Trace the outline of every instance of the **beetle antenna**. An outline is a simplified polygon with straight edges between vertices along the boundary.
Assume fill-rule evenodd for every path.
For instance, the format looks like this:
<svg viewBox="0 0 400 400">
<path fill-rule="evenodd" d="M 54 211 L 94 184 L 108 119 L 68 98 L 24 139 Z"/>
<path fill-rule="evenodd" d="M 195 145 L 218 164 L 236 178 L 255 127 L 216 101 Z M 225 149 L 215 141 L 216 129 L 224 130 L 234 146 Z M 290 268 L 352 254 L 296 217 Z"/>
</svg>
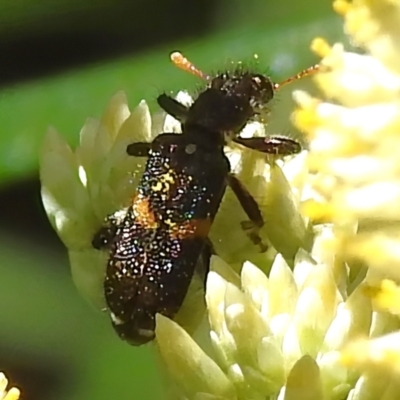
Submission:
<svg viewBox="0 0 400 400">
<path fill-rule="evenodd" d="M 285 80 L 279 83 L 275 83 L 274 85 L 274 89 L 277 90 L 281 88 L 283 86 L 287 84 L 303 78 L 311 75 L 319 71 L 320 70 L 320 66 L 321 65 L 317 64 L 303 70 L 297 74 L 288 78 Z"/>
<path fill-rule="evenodd" d="M 204 73 L 200 70 L 191 62 L 179 52 L 175 52 L 171 53 L 170 58 L 172 62 L 175 66 L 200 78 L 204 80 L 209 80 L 210 76 Z"/>
</svg>

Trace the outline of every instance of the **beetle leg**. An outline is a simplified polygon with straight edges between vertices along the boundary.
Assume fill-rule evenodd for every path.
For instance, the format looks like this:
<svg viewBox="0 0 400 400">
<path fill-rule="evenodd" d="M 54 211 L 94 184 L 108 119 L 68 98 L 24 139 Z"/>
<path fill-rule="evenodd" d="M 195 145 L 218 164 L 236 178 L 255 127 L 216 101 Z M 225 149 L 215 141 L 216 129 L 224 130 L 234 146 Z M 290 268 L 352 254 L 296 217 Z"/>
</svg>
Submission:
<svg viewBox="0 0 400 400">
<path fill-rule="evenodd" d="M 141 157 L 148 157 L 149 153 L 151 149 L 151 143 L 143 142 L 136 142 L 128 145 L 126 150 L 128 155 L 132 156 Z"/>
<path fill-rule="evenodd" d="M 267 138 L 265 137 L 241 138 L 240 137 L 233 139 L 234 142 L 239 144 L 247 148 L 258 151 L 268 154 L 285 156 L 298 153 L 301 151 L 301 147 L 299 143 L 292 139 L 284 137 L 278 136 L 272 136 Z"/>
<path fill-rule="evenodd" d="M 159 106 L 167 113 L 182 123 L 186 120 L 189 109 L 184 105 L 179 102 L 173 98 L 165 94 L 161 94 L 157 99 Z"/>
<path fill-rule="evenodd" d="M 264 221 L 260 210 L 258 205 L 256 201 L 236 176 L 232 174 L 228 174 L 228 184 L 231 188 L 239 201 L 243 209 L 249 218 L 249 221 L 242 221 L 241 225 L 243 229 L 252 242 L 256 245 L 260 247 L 261 252 L 265 252 L 268 248 L 268 247 L 262 240 L 259 234 L 259 230 L 261 229 L 264 224 Z"/>
<path fill-rule="evenodd" d="M 121 217 L 123 220 L 124 216 L 117 217 L 115 213 L 114 215 L 108 216 L 103 224 L 94 235 L 92 241 L 92 247 L 98 250 L 102 250 L 109 249 L 112 245 L 116 238 L 116 235 L 121 222 Z"/>
<path fill-rule="evenodd" d="M 112 243 L 115 238 L 116 230 L 116 226 L 110 225 L 105 225 L 99 229 L 95 234 L 92 240 L 92 245 L 94 249 L 99 250 L 108 249 L 110 248 Z"/>
<path fill-rule="evenodd" d="M 206 290 L 206 286 L 207 278 L 210 267 L 210 262 L 211 256 L 216 254 L 214 247 L 210 239 L 206 237 L 204 245 L 199 258 L 197 262 L 195 272 L 203 279 L 204 285 L 204 290 Z"/>
</svg>

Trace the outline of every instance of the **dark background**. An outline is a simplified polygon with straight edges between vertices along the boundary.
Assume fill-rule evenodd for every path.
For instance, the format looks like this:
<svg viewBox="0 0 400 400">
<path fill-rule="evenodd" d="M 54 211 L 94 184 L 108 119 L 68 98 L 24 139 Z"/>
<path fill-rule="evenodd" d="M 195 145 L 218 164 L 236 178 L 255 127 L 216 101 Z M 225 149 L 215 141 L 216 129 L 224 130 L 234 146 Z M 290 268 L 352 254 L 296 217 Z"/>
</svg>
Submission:
<svg viewBox="0 0 400 400">
<path fill-rule="evenodd" d="M 151 352 L 148 348 L 134 349 L 119 341 L 112 331 L 106 318 L 94 310 L 80 298 L 71 281 L 65 249 L 51 228 L 41 205 L 37 165 L 37 156 L 47 125 L 54 125 L 73 146 L 77 142 L 79 130 L 88 116 L 99 116 L 112 94 L 121 89 L 126 91 L 132 108 L 144 97 L 155 111 L 154 98 L 162 91 L 195 88 L 195 78 L 173 68 L 168 61 L 168 54 L 178 48 L 206 72 L 222 69 L 231 61 L 251 59 L 254 53 L 258 53 L 263 72 L 269 70 L 274 79 L 282 79 L 318 61 L 309 49 L 310 39 L 321 35 L 333 41 L 342 39 L 339 18 L 334 15 L 329 1 L 313 0 L 248 0 L 145 0 L 1 0 L 0 5 L 0 371 L 5 371 L 12 383 L 24 390 L 23 399 L 45 400 L 50 399 L 159 399 L 161 391 Z M 288 121 L 291 106 L 290 93 L 293 89 L 308 87 L 307 82 L 294 85 L 278 98 L 270 129 L 286 131 L 293 129 Z"/>
</svg>

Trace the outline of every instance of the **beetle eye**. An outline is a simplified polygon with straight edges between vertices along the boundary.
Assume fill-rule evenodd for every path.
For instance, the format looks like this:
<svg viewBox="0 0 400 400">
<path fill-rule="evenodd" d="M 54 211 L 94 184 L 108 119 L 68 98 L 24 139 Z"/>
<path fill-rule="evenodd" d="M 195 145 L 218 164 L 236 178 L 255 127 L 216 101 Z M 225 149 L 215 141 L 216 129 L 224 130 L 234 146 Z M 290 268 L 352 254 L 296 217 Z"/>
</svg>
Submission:
<svg viewBox="0 0 400 400">
<path fill-rule="evenodd" d="M 253 85 L 255 92 L 255 97 L 260 99 L 259 100 L 263 102 L 267 102 L 271 100 L 273 97 L 274 92 L 272 83 L 269 79 L 264 76 L 260 75 L 254 75 L 252 78 Z"/>
<path fill-rule="evenodd" d="M 216 89 L 221 89 L 224 84 L 226 80 L 224 77 L 217 76 L 219 77 L 214 78 L 211 82 L 211 88 Z"/>
</svg>

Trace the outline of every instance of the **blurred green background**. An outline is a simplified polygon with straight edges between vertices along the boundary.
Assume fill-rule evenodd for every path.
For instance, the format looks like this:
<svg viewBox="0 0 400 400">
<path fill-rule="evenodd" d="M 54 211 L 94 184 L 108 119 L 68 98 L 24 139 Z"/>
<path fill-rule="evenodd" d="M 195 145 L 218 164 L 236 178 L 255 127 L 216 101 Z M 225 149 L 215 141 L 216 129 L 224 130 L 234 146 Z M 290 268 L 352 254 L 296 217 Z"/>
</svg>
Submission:
<svg viewBox="0 0 400 400">
<path fill-rule="evenodd" d="M 94 310 L 80 298 L 72 283 L 65 250 L 48 223 L 40 201 L 37 154 L 47 127 L 53 125 L 64 135 L 72 146 L 76 144 L 80 128 L 88 116 L 99 117 L 110 97 L 118 90 L 126 90 L 132 108 L 142 99 L 146 99 L 154 111 L 156 95 L 164 91 L 193 90 L 197 79 L 174 68 L 167 59 L 170 52 L 179 49 L 206 73 L 223 69 L 232 61 L 251 60 L 254 53 L 259 55 L 260 71 L 268 71 L 275 80 L 283 79 L 318 61 L 309 49 L 310 39 L 321 35 L 331 42 L 343 40 L 340 18 L 332 13 L 330 0 L 189 0 L 0 0 L 0 273 L 0 370 L 6 371 L 11 382 L 24 390 L 23 399 L 44 400 L 83 399 L 161 399 L 161 389 L 151 350 L 147 348 L 132 348 L 119 340 L 113 332 L 107 318 Z M 275 102 L 269 131 L 292 132 L 288 114 L 292 105 L 290 92 L 297 87 L 306 88 L 310 84 L 304 80 L 282 91 Z"/>
</svg>

